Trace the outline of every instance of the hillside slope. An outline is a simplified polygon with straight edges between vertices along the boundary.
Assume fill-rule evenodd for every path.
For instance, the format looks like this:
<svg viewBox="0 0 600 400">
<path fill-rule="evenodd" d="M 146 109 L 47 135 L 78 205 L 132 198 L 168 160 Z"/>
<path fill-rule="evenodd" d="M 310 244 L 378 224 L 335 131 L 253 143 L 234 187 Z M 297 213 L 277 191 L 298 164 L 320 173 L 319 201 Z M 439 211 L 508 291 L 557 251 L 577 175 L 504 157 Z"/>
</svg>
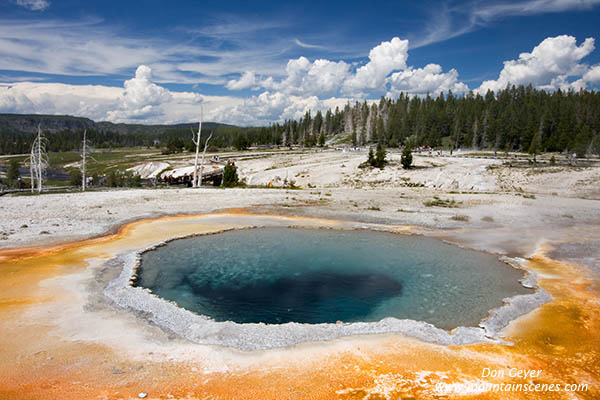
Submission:
<svg viewBox="0 0 600 400">
<path fill-rule="evenodd" d="M 145 133 L 152 134 L 160 133 L 172 129 L 188 129 L 193 126 L 196 129 L 198 122 L 168 125 L 152 125 L 115 123 L 103 121 L 97 122 L 87 118 L 62 115 L 15 114 L 0 114 L 0 132 L 23 133 L 31 133 L 36 132 L 39 124 L 41 124 L 43 130 L 49 132 L 57 132 L 66 130 L 71 131 L 81 131 L 85 129 L 96 130 L 102 132 L 115 132 L 123 134 Z M 204 122 L 202 128 L 212 129 L 216 129 L 220 127 L 234 127 L 229 125 L 211 122 Z"/>
</svg>

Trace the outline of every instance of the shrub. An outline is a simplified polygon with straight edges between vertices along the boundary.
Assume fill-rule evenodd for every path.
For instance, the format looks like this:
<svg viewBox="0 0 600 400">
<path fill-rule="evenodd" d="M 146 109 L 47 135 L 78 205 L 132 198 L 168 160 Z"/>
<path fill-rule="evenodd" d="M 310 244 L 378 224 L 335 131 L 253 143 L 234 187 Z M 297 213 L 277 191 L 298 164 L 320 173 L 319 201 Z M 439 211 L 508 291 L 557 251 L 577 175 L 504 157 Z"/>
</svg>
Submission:
<svg viewBox="0 0 600 400">
<path fill-rule="evenodd" d="M 17 182 L 20 175 L 19 172 L 20 163 L 16 160 L 12 160 L 10 163 L 7 173 L 7 186 L 17 186 Z"/>
<path fill-rule="evenodd" d="M 82 182 L 82 174 L 80 170 L 79 169 L 75 169 L 70 172 L 70 185 L 73 186 L 80 186 Z"/>
<path fill-rule="evenodd" d="M 408 169 L 412 166 L 413 159 L 411 149 L 409 145 L 406 145 L 403 150 L 402 152 L 401 159 L 401 163 L 403 167 L 403 168 Z"/>
<path fill-rule="evenodd" d="M 238 182 L 237 168 L 233 162 L 228 162 L 224 169 L 222 186 L 227 187 L 233 187 L 237 186 Z"/>
<path fill-rule="evenodd" d="M 180 138 L 176 137 L 171 137 L 167 143 L 167 152 L 170 153 L 177 153 L 183 151 L 184 145 L 185 145 L 183 141 Z"/>
<path fill-rule="evenodd" d="M 367 161 L 368 165 L 373 166 L 375 166 L 376 160 L 375 161 L 375 156 L 372 148 L 370 146 L 369 150 L 368 157 Z"/>
<path fill-rule="evenodd" d="M 127 173 L 125 174 L 119 171 L 111 171 L 107 176 L 107 181 L 106 183 L 108 187 L 142 187 L 142 181 L 141 176 L 137 174 Z"/>
<path fill-rule="evenodd" d="M 112 171 L 108 174 L 107 179 L 107 186 L 110 187 L 115 187 L 122 186 L 122 180 L 121 175 L 116 173 L 115 171 Z"/>
<path fill-rule="evenodd" d="M 125 185 L 129 187 L 141 187 L 142 185 L 142 180 L 140 175 L 136 174 L 135 175 L 131 174 L 127 174 L 126 177 L 125 181 Z"/>
<path fill-rule="evenodd" d="M 442 199 L 434 195 L 434 199 L 423 203 L 426 207 L 434 207 L 457 208 L 459 203 L 458 203 L 453 199 Z"/>
<path fill-rule="evenodd" d="M 378 141 L 375 157 L 375 164 L 374 166 L 378 168 L 383 169 L 385 165 L 387 162 L 385 158 L 386 158 L 386 151 L 381 141 L 379 143 Z"/>
</svg>

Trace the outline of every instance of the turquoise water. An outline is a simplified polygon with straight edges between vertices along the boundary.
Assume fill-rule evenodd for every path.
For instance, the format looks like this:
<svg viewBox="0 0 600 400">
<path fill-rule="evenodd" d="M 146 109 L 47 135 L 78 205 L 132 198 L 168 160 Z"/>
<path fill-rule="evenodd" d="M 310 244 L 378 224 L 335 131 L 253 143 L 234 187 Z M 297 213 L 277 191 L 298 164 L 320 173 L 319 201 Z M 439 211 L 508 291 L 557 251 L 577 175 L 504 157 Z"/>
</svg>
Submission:
<svg viewBox="0 0 600 400">
<path fill-rule="evenodd" d="M 375 321 L 388 317 L 426 321 L 446 330 L 461 326 L 474 326 L 487 315 L 490 309 L 502 306 L 502 298 L 530 292 L 518 283 L 523 273 L 499 261 L 492 255 L 463 249 L 430 238 L 398 235 L 380 232 L 273 228 L 228 231 L 220 234 L 176 240 L 143 255 L 136 285 L 149 288 L 160 297 L 174 301 L 185 308 L 220 321 L 279 323 L 291 322 L 320 323 Z"/>
</svg>

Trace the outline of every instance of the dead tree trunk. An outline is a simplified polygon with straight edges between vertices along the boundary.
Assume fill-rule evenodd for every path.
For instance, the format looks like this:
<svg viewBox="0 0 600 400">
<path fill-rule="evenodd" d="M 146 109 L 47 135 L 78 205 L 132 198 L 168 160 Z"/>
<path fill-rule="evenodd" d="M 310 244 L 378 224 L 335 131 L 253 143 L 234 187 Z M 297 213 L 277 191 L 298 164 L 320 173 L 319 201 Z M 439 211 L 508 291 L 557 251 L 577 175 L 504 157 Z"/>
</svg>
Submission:
<svg viewBox="0 0 600 400">
<path fill-rule="evenodd" d="M 33 145 L 31 150 L 30 159 L 30 175 L 31 193 L 35 192 L 34 191 L 35 185 L 35 179 L 34 179 L 36 171 L 35 162 L 35 153 L 34 148 L 35 150 L 35 145 Z"/>
<path fill-rule="evenodd" d="M 86 191 L 86 159 L 88 150 L 86 138 L 86 134 L 87 130 L 84 130 L 82 145 L 82 163 L 81 167 L 82 179 L 82 191 Z"/>
<path fill-rule="evenodd" d="M 198 187 L 200 187 L 202 183 L 203 169 L 204 165 L 205 155 L 207 148 L 209 140 L 212 138 L 213 132 L 211 132 L 205 143 L 201 161 L 199 178 Z"/>
<path fill-rule="evenodd" d="M 198 180 L 198 163 L 200 144 L 202 120 L 203 118 L 203 110 L 202 105 L 200 105 L 201 113 L 197 135 L 192 129 L 193 138 L 191 139 L 196 146 L 195 160 L 194 167 L 193 183 L 193 187 L 199 187 L 201 184 L 201 176 Z"/>
<path fill-rule="evenodd" d="M 48 164 L 46 149 L 46 145 L 47 141 L 42 134 L 41 125 L 38 125 L 38 134 L 35 139 L 32 146 L 30 157 L 31 188 L 33 193 L 36 186 L 38 193 L 41 193 L 43 185 L 43 177 L 45 169 Z"/>
</svg>

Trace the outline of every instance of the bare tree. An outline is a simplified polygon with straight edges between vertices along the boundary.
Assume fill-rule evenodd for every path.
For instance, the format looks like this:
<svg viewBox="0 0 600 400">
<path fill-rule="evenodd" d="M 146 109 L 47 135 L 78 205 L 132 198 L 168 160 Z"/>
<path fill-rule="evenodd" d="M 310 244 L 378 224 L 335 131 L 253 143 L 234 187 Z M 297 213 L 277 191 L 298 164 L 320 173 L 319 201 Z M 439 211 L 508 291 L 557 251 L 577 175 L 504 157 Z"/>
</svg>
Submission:
<svg viewBox="0 0 600 400">
<path fill-rule="evenodd" d="M 199 187 L 201 183 L 201 176 L 198 180 L 198 173 L 197 175 L 198 167 L 198 163 L 200 144 L 202 120 L 203 118 L 203 108 L 201 104 L 200 106 L 201 114 L 199 124 L 198 132 L 196 133 L 192 130 L 192 141 L 196 146 L 195 159 L 194 168 L 193 183 L 193 187 Z"/>
<path fill-rule="evenodd" d="M 47 139 L 42 135 L 41 126 L 39 123 L 38 128 L 38 134 L 35 139 L 31 148 L 30 161 L 31 189 L 32 194 L 37 186 L 38 193 L 41 193 L 42 189 L 43 176 L 46 168 L 48 165 L 48 158 L 46 149 Z"/>
<path fill-rule="evenodd" d="M 87 130 L 84 130 L 82 144 L 81 156 L 82 158 L 81 170 L 82 180 L 82 191 L 86 191 L 86 160 L 88 155 L 90 151 L 90 148 L 86 139 L 86 136 Z"/>
<path fill-rule="evenodd" d="M 203 170 L 205 157 L 205 153 L 206 153 L 209 140 L 212 138 L 213 132 L 211 132 L 205 143 L 201 161 L 199 178 L 198 187 L 200 187 L 202 182 Z"/>
</svg>

